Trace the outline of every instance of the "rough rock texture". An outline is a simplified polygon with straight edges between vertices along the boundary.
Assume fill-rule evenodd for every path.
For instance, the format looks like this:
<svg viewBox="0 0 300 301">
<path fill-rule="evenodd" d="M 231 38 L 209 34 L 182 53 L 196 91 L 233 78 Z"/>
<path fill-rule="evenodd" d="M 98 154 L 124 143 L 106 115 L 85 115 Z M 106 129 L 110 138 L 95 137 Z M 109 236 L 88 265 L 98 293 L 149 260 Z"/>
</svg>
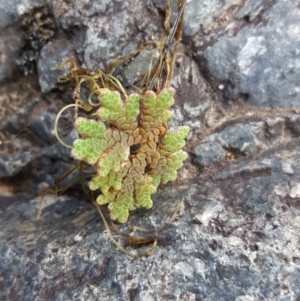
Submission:
<svg viewBox="0 0 300 301">
<path fill-rule="evenodd" d="M 0 35 L 0 50 L 1 54 L 0 63 L 0 82 L 9 77 L 12 77 L 15 71 L 16 71 L 16 67 L 14 63 L 17 58 L 18 52 L 21 45 L 21 41 L 19 33 L 13 29 L 8 29 L 4 35 L 3 31 Z"/>
<path fill-rule="evenodd" d="M 13 23 L 14 23 L 20 20 L 22 16 L 23 16 L 28 13 L 35 8 L 44 6 L 44 2 L 41 0 L 40 1 L 36 0 L 27 1 L 25 0 L 14 0 L 9 2 L 1 1 L 0 6 L 0 27 L 3 28 L 7 27 Z"/>
<path fill-rule="evenodd" d="M 199 39 L 195 39 L 195 48 L 199 60 L 205 61 L 206 67 L 216 83 L 221 83 L 225 85 L 225 93 L 228 98 L 233 98 L 242 94 L 248 104 L 260 107 L 272 107 L 293 108 L 300 105 L 300 91 L 298 79 L 300 72 L 297 49 L 299 48 L 299 14 L 298 1 L 271 1 L 275 3 L 271 6 L 269 1 L 264 1 L 262 11 L 257 17 L 251 15 L 251 10 L 256 10 L 257 2 L 252 1 L 247 4 L 237 12 L 236 21 L 226 25 L 227 34 L 217 37 L 213 32 L 203 41 L 199 35 Z M 238 28 L 241 20 L 247 18 L 251 24 L 244 24 L 242 28 Z M 215 40 L 208 48 L 206 42 L 210 38 Z M 282 19 L 282 15 L 290 16 Z"/>
<path fill-rule="evenodd" d="M 293 301 L 300 300 L 300 256 L 299 245 L 300 205 L 300 124 L 299 109 L 300 99 L 298 54 L 300 25 L 300 1 L 268 0 L 215 1 L 191 0 L 186 5 L 183 39 L 176 62 L 172 84 L 177 89 L 172 126 L 189 125 L 191 129 L 186 149 L 190 156 L 181 170 L 175 183 L 160 187 L 151 210 L 137 210 L 131 214 L 129 224 L 122 227 L 124 232 L 134 224 L 148 229 L 164 226 L 182 199 L 183 205 L 169 228 L 158 234 L 158 245 L 150 257 L 133 259 L 118 251 L 111 242 L 96 209 L 88 203 L 80 185 L 74 186 L 67 196 L 61 196 L 56 203 L 48 195 L 41 220 L 35 220 L 41 188 L 50 185 L 76 163 L 69 158 L 69 151 L 57 142 L 52 132 L 55 116 L 63 106 L 72 102 L 72 83 L 58 83 L 57 76 L 65 74 L 65 70 L 52 69 L 68 58 L 74 58 L 81 67 L 105 67 L 114 59 L 129 53 L 144 42 L 162 38 L 165 34 L 163 23 L 167 0 L 128 1 L 112 0 L 66 1 L 0 0 L 0 232 L 0 300 L 20 300 L 117 300 L 199 300 L 245 301 L 268 300 Z M 135 59 L 120 76 L 126 85 L 134 85 L 137 76 L 144 72 L 143 59 L 148 60 L 148 55 L 142 56 Z M 72 110 L 64 113 L 60 121 L 60 136 L 69 144 L 74 138 Z M 79 177 L 78 171 L 63 183 L 67 184 Z M 126 238 L 116 235 L 121 244 L 126 245 Z M 141 252 L 148 246 L 142 246 L 132 251 Z M 136 232 L 135 235 L 154 235 Z"/>
</svg>

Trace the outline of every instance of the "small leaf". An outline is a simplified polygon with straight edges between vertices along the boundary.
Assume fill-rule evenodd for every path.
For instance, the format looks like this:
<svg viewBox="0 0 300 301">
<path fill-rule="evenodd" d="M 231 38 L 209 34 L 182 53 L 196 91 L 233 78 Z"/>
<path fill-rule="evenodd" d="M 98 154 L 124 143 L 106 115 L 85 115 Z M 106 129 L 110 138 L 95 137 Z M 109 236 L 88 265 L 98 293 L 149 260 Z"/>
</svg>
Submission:
<svg viewBox="0 0 300 301">
<path fill-rule="evenodd" d="M 180 136 L 180 139 L 185 139 L 187 137 L 190 130 L 191 129 L 187 126 L 182 126 L 184 127 L 180 127 L 178 130 L 178 136 Z"/>
<path fill-rule="evenodd" d="M 103 178 L 98 176 L 97 174 L 96 176 L 92 177 L 91 181 L 89 183 L 89 188 L 94 191 L 95 190 L 99 189 L 102 185 L 103 187 Z"/>
<path fill-rule="evenodd" d="M 173 97 L 175 90 L 171 88 L 170 88 L 162 91 L 158 97 L 157 101 L 156 108 L 162 109 L 166 109 L 170 107 L 174 104 L 174 100 Z"/>
<path fill-rule="evenodd" d="M 125 223 L 127 220 L 129 215 L 129 211 L 128 208 L 125 203 L 117 201 L 118 202 L 111 202 L 108 207 L 110 210 L 111 219 L 116 220 L 120 223 Z"/>
<path fill-rule="evenodd" d="M 156 176 L 152 176 L 152 185 L 157 188 L 159 185 L 161 180 L 161 176 L 159 175 L 154 175 Z"/>
<path fill-rule="evenodd" d="M 139 113 L 139 98 L 138 94 L 131 94 L 128 98 L 125 107 L 125 116 L 128 117 L 136 117 Z"/>
<path fill-rule="evenodd" d="M 163 173 L 162 176 L 162 183 L 164 184 L 170 181 L 174 181 L 177 177 L 177 172 L 175 171 L 171 171 L 167 173 Z"/>
<path fill-rule="evenodd" d="M 144 194 L 136 196 L 136 204 L 147 209 L 151 208 L 153 204 L 152 200 L 149 194 Z"/>
<path fill-rule="evenodd" d="M 182 148 L 185 144 L 185 139 L 188 134 L 189 130 L 189 128 L 187 127 L 182 127 L 177 130 L 178 131 L 173 131 L 169 130 L 165 136 L 164 138 L 163 145 L 163 149 L 170 152 L 174 152 Z"/>
<path fill-rule="evenodd" d="M 89 137 L 102 138 L 103 134 L 106 129 L 105 125 L 101 122 L 93 120 L 89 120 L 85 118 L 80 117 L 76 120 L 75 125 L 75 126 L 79 133 L 81 134 Z"/>
<path fill-rule="evenodd" d="M 111 111 L 112 112 L 119 112 L 121 111 L 123 107 L 123 103 L 120 96 L 119 92 L 115 91 L 111 91 L 107 89 L 101 89 L 100 92 L 100 100 L 103 107 Z"/>
<path fill-rule="evenodd" d="M 100 176 L 104 177 L 108 175 L 111 170 L 113 166 L 113 157 L 112 157 L 108 154 L 107 154 L 100 160 L 99 164 L 99 168 L 98 172 Z"/>
<path fill-rule="evenodd" d="M 96 163 L 100 156 L 101 155 L 100 150 L 100 140 L 96 138 L 89 138 L 87 139 L 76 139 L 74 142 L 71 154 L 75 158 L 81 160 L 87 161 L 88 163 L 92 164 Z"/>
<path fill-rule="evenodd" d="M 151 91 L 147 91 L 145 94 L 144 101 L 144 106 L 146 109 L 155 108 L 156 106 L 156 101 L 157 97 L 155 93 L 156 92 Z"/>
<path fill-rule="evenodd" d="M 103 107 L 101 108 L 97 111 L 98 116 L 103 120 L 107 121 L 111 120 L 111 112 L 110 110 Z"/>
<path fill-rule="evenodd" d="M 109 199 L 107 195 L 102 194 L 98 196 L 96 200 L 96 202 L 100 205 L 104 205 L 108 203 L 109 203 Z"/>
</svg>

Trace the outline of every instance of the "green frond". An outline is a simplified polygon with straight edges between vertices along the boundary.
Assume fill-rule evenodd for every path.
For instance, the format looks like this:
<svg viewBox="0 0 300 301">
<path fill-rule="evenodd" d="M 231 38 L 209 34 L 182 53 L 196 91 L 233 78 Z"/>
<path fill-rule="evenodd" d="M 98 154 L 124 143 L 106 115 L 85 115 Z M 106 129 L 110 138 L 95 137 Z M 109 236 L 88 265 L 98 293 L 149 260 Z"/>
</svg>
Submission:
<svg viewBox="0 0 300 301">
<path fill-rule="evenodd" d="M 182 167 L 184 161 L 187 157 L 187 153 L 182 150 L 189 131 L 189 127 L 181 127 L 176 130 L 168 130 L 166 124 L 171 117 L 172 113 L 169 109 L 173 104 L 174 88 L 164 89 L 159 95 L 152 91 L 148 91 L 142 96 L 133 93 L 123 102 L 118 92 L 107 89 L 101 89 L 98 96 L 101 106 L 96 113 L 100 120 L 93 120 L 80 117 L 75 121 L 75 126 L 82 138 L 74 141 L 71 154 L 75 158 L 86 162 L 92 165 L 96 172 L 89 183 L 89 188 L 94 191 L 100 189 L 100 194 L 96 200 L 98 204 L 103 205 L 107 204 L 110 211 L 111 218 L 121 223 L 127 222 L 129 211 L 138 207 L 151 208 L 153 204 L 151 197 L 155 192 L 160 183 L 165 183 L 176 180 L 177 170 Z M 137 118 L 139 115 L 139 123 Z"/>
<path fill-rule="evenodd" d="M 88 137 L 101 138 L 102 138 L 103 134 L 106 129 L 105 125 L 101 122 L 93 120 L 91 120 L 84 118 L 80 117 L 76 120 L 75 125 L 75 127 L 81 135 L 84 135 Z"/>
</svg>

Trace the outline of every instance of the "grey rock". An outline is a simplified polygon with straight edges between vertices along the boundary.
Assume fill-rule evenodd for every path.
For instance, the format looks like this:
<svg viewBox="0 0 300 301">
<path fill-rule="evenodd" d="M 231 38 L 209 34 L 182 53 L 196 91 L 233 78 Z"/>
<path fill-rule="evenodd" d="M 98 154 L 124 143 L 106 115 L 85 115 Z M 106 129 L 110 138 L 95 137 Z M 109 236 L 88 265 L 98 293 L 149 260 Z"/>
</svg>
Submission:
<svg viewBox="0 0 300 301">
<path fill-rule="evenodd" d="M 223 13 L 232 5 L 234 4 L 235 0 L 227 0 L 223 1 L 217 0 L 213 1 L 205 0 L 200 1 L 198 0 L 190 0 L 187 4 L 184 14 L 184 35 L 189 36 L 193 36 L 200 30 L 201 26 L 204 30 L 210 27 L 213 22 L 215 18 L 219 17 Z"/>
<path fill-rule="evenodd" d="M 263 160 L 260 162 L 252 162 L 249 160 L 242 162 L 238 162 L 227 167 L 220 171 L 216 177 L 217 180 L 223 180 L 235 177 L 236 176 L 240 176 L 246 173 L 266 173 L 270 172 L 271 168 L 271 165 L 272 161 L 268 160 Z"/>
<path fill-rule="evenodd" d="M 24 151 L 13 154 L 9 154 L 1 155 L 0 158 L 0 178 L 12 177 L 13 176 L 19 173 L 28 163 L 32 161 L 34 154 L 32 150 L 28 151 Z"/>
<path fill-rule="evenodd" d="M 177 58 L 172 79 L 171 80 L 171 85 L 176 89 L 175 100 L 175 104 L 172 108 L 173 112 L 173 116 L 169 123 L 174 127 L 176 127 L 184 124 L 190 126 L 190 132 L 189 137 L 201 132 L 206 114 L 209 110 L 211 106 L 211 96 L 208 92 L 207 84 L 201 73 L 200 73 L 197 65 L 195 61 L 185 55 L 181 55 L 179 54 Z M 176 99 L 180 99 L 180 102 L 176 102 Z"/>
<path fill-rule="evenodd" d="M 76 56 L 82 62 L 84 67 L 91 69 L 96 68 L 104 68 L 117 57 L 129 54 L 132 50 L 136 49 L 143 39 L 149 40 L 150 36 L 160 31 L 155 24 L 157 17 L 150 14 L 143 2 L 137 1 L 135 6 L 132 2 L 130 5 L 124 2 L 115 0 L 116 1 L 88 2 L 79 2 L 75 5 L 69 4 L 64 4 L 53 6 L 54 14 L 57 18 L 62 28 L 75 34 L 74 39 L 67 42 L 64 37 L 61 41 L 57 40 L 53 44 L 47 45 L 43 48 L 39 62 L 39 81 L 43 92 L 50 91 L 55 85 L 58 72 L 54 72 L 50 70 L 54 66 L 65 59 Z M 140 23 L 140 17 L 137 21 L 136 16 L 143 14 L 143 27 L 135 25 Z M 130 67 L 134 70 L 130 73 L 135 73 L 135 68 Z M 124 82 L 128 82 L 127 78 Z M 152 31 L 149 34 L 148 30 Z M 75 53 L 71 54 L 72 50 Z"/>
<path fill-rule="evenodd" d="M 261 158 L 255 161 L 251 160 L 242 161 L 234 163 L 220 171 L 216 177 L 218 179 L 222 179 L 222 180 L 234 177 L 240 175 L 250 173 L 268 173 L 272 172 L 278 175 L 278 177 L 284 175 L 285 178 L 287 174 L 288 175 L 294 175 L 300 171 L 299 166 L 299 159 L 297 153 L 300 147 L 296 146 L 296 147 L 291 143 L 287 145 L 288 150 L 284 149 L 279 151 L 277 151 L 275 155 L 269 158 Z M 292 180 L 291 185 L 297 185 Z"/>
<path fill-rule="evenodd" d="M 198 181 L 189 180 L 184 184 L 177 185 L 175 189 L 165 189 L 154 196 L 154 209 L 133 211 L 129 222 L 144 227 L 161 227 L 178 205 L 176 199 L 184 201 L 185 206 L 181 208 L 171 227 L 159 234 L 158 245 L 150 257 L 133 260 L 117 250 L 108 239 L 107 235 L 95 209 L 88 204 L 62 197 L 54 204 L 51 198 L 47 197 L 41 221 L 34 220 L 39 200 L 35 199 L 28 202 L 16 202 L 3 209 L 0 216 L 1 232 L 0 248 L 1 252 L 1 297 L 9 296 L 11 300 L 37 300 L 46 296 L 48 300 L 127 300 L 154 300 L 168 298 L 172 300 L 253 300 L 254 296 L 262 300 L 296 300 L 300 294 L 300 253 L 298 249 L 299 209 L 296 202 L 286 204 L 290 198 L 289 194 L 295 191 L 293 184 L 297 179 L 297 174 L 286 174 L 276 166 L 288 161 L 296 162 L 295 171 L 300 169 L 299 145 L 292 153 L 289 146 L 252 162 L 258 164 L 262 160 L 270 160 L 270 172 L 257 174 L 244 170 L 245 181 L 237 174 L 214 183 L 205 173 Z M 123 244 L 123 237 L 116 237 Z M 125 225 L 123 230 L 129 229 L 130 225 Z"/>
<path fill-rule="evenodd" d="M 260 147 L 260 142 L 257 138 L 263 129 L 263 122 L 255 122 L 247 124 L 239 124 L 226 128 L 218 134 L 214 134 L 206 137 L 203 141 L 206 142 L 210 142 L 219 143 L 223 148 L 236 151 L 244 155 L 248 155 L 258 151 Z"/>
<path fill-rule="evenodd" d="M 266 118 L 265 123 L 265 137 L 274 142 L 278 140 L 278 141 L 281 140 L 284 135 L 286 135 L 285 133 L 287 122 L 286 121 L 290 119 L 290 118 L 294 120 L 297 115 L 292 114 L 292 115 L 287 118 L 279 117 L 271 118 L 273 117 Z M 294 121 L 293 124 L 295 125 Z"/>
<path fill-rule="evenodd" d="M 21 47 L 21 37 L 20 33 L 12 29 L 5 29 L 1 30 L 0 37 L 0 54 L 1 52 L 0 61 L 0 83 L 7 79 L 11 78 L 17 70 L 16 61 L 19 52 Z"/>
<path fill-rule="evenodd" d="M 262 0 L 247 0 L 249 1 L 245 1 L 244 4 L 243 4 L 235 15 L 236 18 L 239 19 L 246 17 L 248 17 L 250 22 L 254 20 L 260 13 L 261 11 L 264 7 L 263 3 L 266 1 Z"/>
<path fill-rule="evenodd" d="M 117 3 L 121 1 L 111 1 L 107 0 L 99 1 L 93 1 L 78 1 L 75 3 L 61 3 L 58 5 L 54 3 L 51 3 L 54 13 L 59 22 L 63 29 L 68 29 L 71 27 L 85 25 L 89 23 L 92 27 L 93 23 L 93 19 L 89 22 L 89 19 L 98 15 L 100 16 L 108 13 L 112 13 L 115 8 L 113 3 Z"/>
<path fill-rule="evenodd" d="M 244 27 L 235 35 L 227 34 L 219 39 L 216 43 L 204 50 L 203 55 L 207 63 L 207 67 L 211 75 L 220 83 L 225 83 L 225 94 L 227 98 L 233 98 L 243 94 L 246 98 L 246 102 L 250 105 L 262 107 L 273 107 L 291 108 L 299 106 L 300 100 L 298 83 L 297 79 L 300 74 L 300 69 L 297 62 L 298 58 L 297 51 L 295 51 L 299 45 L 299 37 L 298 33 L 300 26 L 298 15 L 297 2 L 278 2 L 266 10 L 262 16 L 264 21 L 255 26 L 252 25 Z M 283 14 L 290 16 L 287 18 L 282 18 Z M 198 54 L 201 58 L 202 50 Z"/>
<path fill-rule="evenodd" d="M 24 14 L 28 13 L 33 9 L 38 7 L 42 7 L 44 5 L 44 1 L 38 0 L 32 0 L 28 1 L 20 0 L 15 0 L 7 2 L 8 1 L 1 0 L 0 3 L 0 28 L 4 28 L 20 20 L 20 19 Z"/>
<path fill-rule="evenodd" d="M 129 54 L 131 50 L 136 49 L 141 40 L 149 40 L 152 35 L 163 30 L 156 26 L 158 15 L 154 15 L 148 10 L 146 4 L 140 1 L 136 1 L 128 3 L 121 1 L 115 0 L 109 1 L 96 2 L 92 1 L 75 3 L 77 5 L 69 5 L 65 4 L 54 8 L 58 19 L 63 29 L 70 30 L 75 27 L 80 28 L 85 28 L 85 32 L 82 44 L 76 49 L 82 56 L 85 67 L 89 68 L 93 68 L 97 67 L 104 68 L 114 59 L 120 56 Z M 151 32 L 146 31 L 151 28 Z M 138 26 L 142 23 L 144 26 Z M 141 14 L 144 17 L 140 18 Z"/>
<path fill-rule="evenodd" d="M 159 57 L 159 53 L 157 51 L 153 51 L 145 49 L 140 52 L 136 58 L 134 58 L 133 62 L 123 69 L 122 71 L 117 77 L 122 83 L 124 87 L 128 87 L 135 84 L 135 83 L 146 75 L 149 70 L 149 65 L 155 66 L 157 62 Z"/>
<path fill-rule="evenodd" d="M 197 157 L 195 161 L 201 166 L 207 166 L 212 165 L 224 159 L 226 154 L 226 151 L 222 147 L 220 144 L 211 142 L 209 143 L 203 143 L 199 145 L 193 150 L 193 154 Z"/>
<path fill-rule="evenodd" d="M 297 114 L 292 114 L 288 116 L 287 117 L 286 128 L 289 134 L 294 138 L 296 138 L 300 136 L 300 116 Z"/>
<path fill-rule="evenodd" d="M 163 227 L 182 199 L 183 204 L 171 226 L 160 233 L 148 234 L 158 236 L 158 245 L 151 256 L 134 260 L 117 250 L 111 242 L 95 208 L 88 203 L 80 183 L 54 203 L 54 197 L 46 196 L 42 219 L 35 221 L 40 198 L 17 195 L 16 190 L 38 196 L 41 187 L 52 185 L 58 179 L 63 187 L 81 176 L 78 170 L 63 179 L 62 175 L 77 163 L 69 159 L 69 151 L 53 139 L 52 131 L 55 115 L 64 104 L 71 102 L 72 89 L 63 94 L 70 86 L 57 85 L 57 76 L 65 74 L 70 66 L 61 72 L 50 69 L 68 58 L 75 58 L 81 67 L 106 67 L 109 62 L 136 49 L 139 44 L 152 39 L 158 40 L 165 35 L 161 10 L 153 4 L 166 6 L 166 1 L 53 1 L 49 4 L 59 26 L 59 34 L 39 52 L 38 75 L 39 88 L 34 77 L 16 77 L 14 82 L 4 83 L 9 79 L 19 45 L 7 33 L 19 40 L 20 34 L 12 28 L 2 30 L 5 59 L 2 63 L 4 76 L 0 92 L 0 174 L 0 300 L 135 300 L 236 300 L 240 301 L 269 300 L 289 301 L 300 299 L 299 209 L 300 186 L 299 181 L 300 166 L 298 94 L 298 1 L 188 1 L 185 14 L 184 37 L 176 63 L 171 85 L 176 88 L 174 112 L 170 127 L 189 124 L 191 131 L 186 148 L 193 157 L 188 159 L 179 173 L 178 181 L 159 187 L 152 210 L 136 210 L 132 212 L 128 223 L 120 228 L 126 232 L 134 225 L 150 229 Z M 74 139 L 71 116 L 66 112 L 61 121 L 61 136 L 69 145 Z M 115 233 L 116 239 L 130 251 L 140 253 L 150 247 L 145 245 L 132 249 L 126 245 L 127 239 Z M 3 25 L 18 21 L 24 14 L 20 12 L 3 17 Z M 130 82 L 142 64 L 135 60 L 128 67 Z M 29 7 L 35 7 L 35 1 L 21 2 L 27 14 Z M 16 0 L 8 9 L 19 9 Z M 13 11 L 5 8 L 0 14 Z M 146 233 L 134 232 L 141 237 Z M 293 108 L 289 112 L 280 108 Z M 204 168 L 195 168 L 194 163 Z M 84 170 L 83 175 L 92 171 Z"/>
<path fill-rule="evenodd" d="M 263 117 L 259 122 L 256 117 L 255 121 L 248 120 L 246 123 L 245 119 L 242 125 L 239 121 L 222 124 L 219 124 L 217 129 L 212 129 L 213 134 L 206 133 L 200 144 L 193 149 L 192 152 L 195 156 L 195 162 L 201 166 L 208 166 L 213 164 L 222 162 L 227 154 L 231 156 L 235 159 L 246 157 L 251 158 L 252 155 L 258 154 L 271 148 L 278 147 L 296 138 L 300 137 L 299 126 L 300 119 L 298 114 L 288 113 L 282 113 L 280 117 Z M 255 171 L 257 167 L 248 163 L 245 164 L 249 164 L 249 170 Z M 235 174 L 237 171 L 232 166 L 229 172 Z M 266 167 L 260 167 L 264 170 Z"/>
<path fill-rule="evenodd" d="M 9 79 L 7 77 L 6 80 L 0 87 L 0 121 L 0 131 L 4 130 L 12 134 L 23 131 L 26 127 L 31 117 L 37 109 L 39 103 L 41 99 L 41 96 L 38 90 L 37 82 L 35 78 L 27 77 L 23 77 L 20 73 L 16 72 L 13 78 Z"/>
<path fill-rule="evenodd" d="M 264 126 L 264 122 L 251 122 L 247 124 L 242 124 L 238 123 L 234 125 L 226 127 L 218 133 L 208 135 L 203 139 L 201 144 L 199 145 L 192 151 L 195 156 L 195 162 L 201 166 L 208 166 L 224 160 L 227 153 L 235 154 L 237 156 L 248 156 L 252 154 L 257 153 L 265 147 L 264 140 L 263 138 L 265 130 Z M 269 123 L 270 127 L 268 131 L 271 136 L 272 128 L 275 133 L 276 123 L 277 122 L 270 118 Z"/>
<path fill-rule="evenodd" d="M 93 26 L 88 28 L 85 39 L 84 44 L 85 51 L 84 52 L 84 59 L 85 63 L 88 68 L 93 68 L 97 67 L 104 68 L 111 59 L 116 56 L 117 45 L 120 43 L 125 42 L 126 37 L 130 28 L 129 17 L 126 11 L 121 11 L 113 16 L 109 16 L 100 18 L 94 18 L 94 22 Z M 95 28 L 101 28 L 105 23 L 108 29 L 104 31 L 104 35 L 99 35 L 99 31 L 95 31 Z"/>
<path fill-rule="evenodd" d="M 187 2 L 186 7 L 184 13 L 184 20 L 183 33 L 185 37 L 191 37 L 195 35 L 200 29 L 207 30 L 212 24 L 215 18 L 220 16 L 228 9 L 234 4 L 235 0 L 227 0 L 223 1 L 217 0 L 212 1 L 206 0 L 192 0 Z M 168 0 L 154 0 L 154 3 L 158 6 L 162 6 L 165 10 L 168 6 Z M 172 10 L 172 19 L 173 23 L 177 14 L 177 5 L 176 1 L 173 1 Z"/>
<path fill-rule="evenodd" d="M 43 149 L 42 151 L 42 155 L 53 159 L 62 159 L 66 158 L 70 156 L 70 150 L 71 149 L 67 148 L 58 142 L 54 144 L 53 144 L 49 147 Z M 68 141 L 69 140 L 65 141 L 66 139 L 63 140 L 67 143 Z"/>
<path fill-rule="evenodd" d="M 22 34 L 22 49 L 19 54 L 17 61 L 17 64 L 20 72 L 24 75 L 32 74 L 36 73 L 37 62 L 41 48 L 48 42 L 52 40 L 56 36 L 57 30 L 57 24 L 55 18 L 49 10 L 47 6 L 42 7 L 37 9 L 32 10 L 22 18 L 22 21 L 20 21 L 20 27 Z"/>
<path fill-rule="evenodd" d="M 48 111 L 44 111 L 44 112 L 31 121 L 29 125 L 30 130 L 38 137 L 39 141 L 43 142 L 45 144 L 52 144 L 57 141 L 56 140 L 56 139 L 52 133 L 52 132 L 54 128 L 54 121 L 57 115 Z"/>
<path fill-rule="evenodd" d="M 51 91 L 55 87 L 59 80 L 57 79 L 61 76 L 66 76 L 70 72 L 71 68 L 71 64 L 66 64 L 60 68 L 57 68 L 69 59 L 74 59 L 76 62 L 74 55 L 74 49 L 75 45 L 70 41 L 64 38 L 65 39 L 58 39 L 47 44 L 42 48 L 38 62 L 38 75 L 40 87 L 42 92 L 45 93 Z"/>
</svg>

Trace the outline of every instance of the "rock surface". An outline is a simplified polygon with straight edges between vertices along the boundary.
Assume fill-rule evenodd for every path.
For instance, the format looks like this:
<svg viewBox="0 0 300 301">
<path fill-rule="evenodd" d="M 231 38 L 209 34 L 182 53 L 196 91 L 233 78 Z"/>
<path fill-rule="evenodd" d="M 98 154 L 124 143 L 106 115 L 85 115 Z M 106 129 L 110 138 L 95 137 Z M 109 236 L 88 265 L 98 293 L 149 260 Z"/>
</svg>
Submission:
<svg viewBox="0 0 300 301">
<path fill-rule="evenodd" d="M 0 0 L 0 62 L 0 299 L 12 301 L 21 300 L 89 300 L 143 301 L 148 300 L 233 300 L 240 301 L 269 300 L 292 301 L 300 300 L 300 253 L 299 249 L 300 207 L 300 122 L 299 111 L 300 97 L 298 56 L 300 24 L 300 1 L 268 0 L 220 1 L 192 0 L 187 3 L 182 44 L 176 61 L 172 84 L 177 91 L 171 126 L 189 125 L 191 129 L 186 148 L 190 156 L 180 171 L 176 182 L 160 187 L 151 210 L 135 210 L 130 217 L 129 224 L 121 227 L 122 231 L 128 231 L 131 224 L 150 229 L 163 227 L 183 200 L 177 216 L 168 228 L 157 234 L 134 233 L 141 236 L 158 236 L 158 245 L 151 256 L 134 259 L 117 250 L 110 240 L 97 211 L 87 200 L 80 185 L 75 186 L 67 195 L 59 197 L 56 203 L 47 195 L 42 220 L 35 221 L 41 188 L 50 185 L 76 163 L 69 158 L 69 151 L 57 142 L 52 132 L 56 115 L 63 106 L 72 102 L 73 83 L 58 83 L 57 76 L 65 73 L 52 68 L 71 57 L 83 68 L 99 67 L 104 68 L 119 56 L 128 54 L 146 41 L 159 40 L 165 35 L 163 23 L 167 0 L 127 1 L 114 0 L 86 1 L 51 1 L 17 0 L 10 3 Z M 146 61 L 150 58 L 142 55 L 128 65 L 120 77 L 126 85 L 134 85 L 137 76 L 144 72 L 143 57 Z M 60 135 L 66 143 L 72 143 L 74 137 L 72 112 L 67 110 L 60 121 Z M 126 247 L 126 238 L 116 234 L 117 241 Z M 140 253 L 151 246 L 143 246 L 130 251 Z M 76 180 L 80 174 L 74 173 L 65 182 Z"/>
</svg>

